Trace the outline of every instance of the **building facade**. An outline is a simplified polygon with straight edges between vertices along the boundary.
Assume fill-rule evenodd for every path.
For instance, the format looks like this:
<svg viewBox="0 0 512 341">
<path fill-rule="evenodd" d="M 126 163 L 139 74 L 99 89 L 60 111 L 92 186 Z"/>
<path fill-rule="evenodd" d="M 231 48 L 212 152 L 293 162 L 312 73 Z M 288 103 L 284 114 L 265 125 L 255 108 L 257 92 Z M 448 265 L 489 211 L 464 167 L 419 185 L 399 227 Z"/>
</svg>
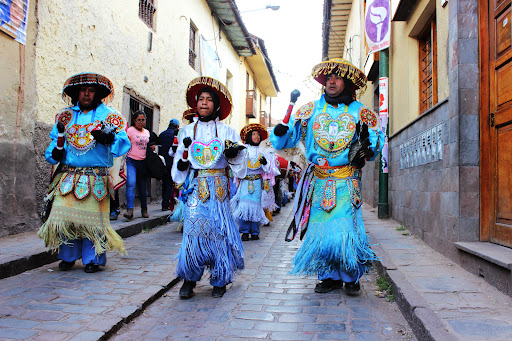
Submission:
<svg viewBox="0 0 512 341">
<path fill-rule="evenodd" d="M 226 84 L 232 95 L 233 111 L 226 121 L 238 131 L 251 120 L 260 120 L 261 114 L 266 115 L 267 99 L 277 95 L 278 87 L 262 40 L 249 35 L 234 1 L 203 0 L 179 1 L 137 0 L 102 2 L 88 0 L 77 2 L 65 2 L 54 0 L 31 0 L 28 17 L 26 46 L 0 31 L 1 56 L 9 62 L 0 66 L 0 78 L 9 80 L 7 84 L 2 81 L 2 93 L 6 94 L 0 101 L 1 114 L 7 134 L 1 136 L 6 162 L 2 165 L 5 184 L 2 188 L 0 219 L 3 223 L 0 236 L 32 230 L 39 226 L 38 210 L 47 187 L 50 168 L 42 156 L 49 142 L 48 135 L 57 112 L 67 105 L 61 98 L 62 85 L 67 78 L 79 72 L 95 72 L 105 75 L 114 83 L 115 95 L 110 105 L 122 113 L 129 123 L 131 113 L 142 109 L 148 116 L 147 129 L 158 133 L 166 129 L 170 119 L 176 118 L 181 122 L 182 113 L 188 108 L 185 99 L 185 92 L 189 81 L 198 76 L 211 76 Z M 154 181 L 150 191 L 152 199 L 158 199 L 160 186 Z M 257 58 L 269 61 L 261 67 Z M 14 216 L 11 207 L 14 203 L 16 207 Z M 247 107 L 253 104 L 249 113 Z"/>
</svg>

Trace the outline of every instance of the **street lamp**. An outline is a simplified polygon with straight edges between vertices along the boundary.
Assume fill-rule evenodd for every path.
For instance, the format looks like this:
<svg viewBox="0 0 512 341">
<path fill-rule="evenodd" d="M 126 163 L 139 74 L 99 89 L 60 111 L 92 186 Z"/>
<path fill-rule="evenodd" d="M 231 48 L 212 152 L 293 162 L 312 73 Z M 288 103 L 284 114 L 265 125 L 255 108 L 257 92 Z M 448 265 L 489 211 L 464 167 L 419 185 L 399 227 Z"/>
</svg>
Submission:
<svg viewBox="0 0 512 341">
<path fill-rule="evenodd" d="M 240 13 L 244 13 L 249 12 L 263 10 L 270 9 L 274 11 L 275 11 L 279 10 L 280 6 L 278 5 L 266 5 L 266 7 L 264 8 L 262 8 L 250 10 L 240 12 Z"/>
</svg>

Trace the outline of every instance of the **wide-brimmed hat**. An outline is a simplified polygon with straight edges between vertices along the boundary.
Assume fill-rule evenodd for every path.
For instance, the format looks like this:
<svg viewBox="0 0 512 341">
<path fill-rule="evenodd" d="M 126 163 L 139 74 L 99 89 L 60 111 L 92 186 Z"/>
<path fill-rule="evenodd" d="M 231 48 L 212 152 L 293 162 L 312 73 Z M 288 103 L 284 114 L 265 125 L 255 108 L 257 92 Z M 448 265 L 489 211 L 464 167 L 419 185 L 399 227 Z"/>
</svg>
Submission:
<svg viewBox="0 0 512 341">
<path fill-rule="evenodd" d="M 367 85 L 367 78 L 363 71 L 362 71 L 349 62 L 343 59 L 339 58 L 334 58 L 320 63 L 315 66 L 312 71 L 312 75 L 315 80 L 321 84 L 325 86 L 327 75 L 333 73 L 339 75 L 351 81 L 356 87 L 357 92 L 357 97 L 359 97 L 365 92 Z"/>
<path fill-rule="evenodd" d="M 77 95 L 79 86 L 96 86 L 96 96 L 105 103 L 109 102 L 113 99 L 114 95 L 114 88 L 112 82 L 106 77 L 99 74 L 93 73 L 80 73 L 75 75 L 68 78 L 64 84 L 62 92 L 62 97 L 67 103 L 71 99 Z"/>
<path fill-rule="evenodd" d="M 210 88 L 213 91 L 219 96 L 220 101 L 219 116 L 219 120 L 222 120 L 228 117 L 231 112 L 232 108 L 232 101 L 231 96 L 228 90 L 222 83 L 217 80 L 210 77 L 197 77 L 190 82 L 187 89 L 186 93 L 186 97 L 187 103 L 191 108 L 195 109 L 197 106 L 197 97 L 200 91 L 206 87 Z"/>
<path fill-rule="evenodd" d="M 197 115 L 196 108 L 189 108 L 183 112 L 183 116 L 182 121 L 186 123 L 188 123 L 192 120 L 190 119 L 196 115 Z"/>
<path fill-rule="evenodd" d="M 253 131 L 257 131 L 260 133 L 261 141 L 266 140 L 268 137 L 268 133 L 266 127 L 259 123 L 251 123 L 242 128 L 241 132 L 240 133 L 241 139 L 244 143 L 247 139 L 247 135 L 251 132 Z"/>
</svg>

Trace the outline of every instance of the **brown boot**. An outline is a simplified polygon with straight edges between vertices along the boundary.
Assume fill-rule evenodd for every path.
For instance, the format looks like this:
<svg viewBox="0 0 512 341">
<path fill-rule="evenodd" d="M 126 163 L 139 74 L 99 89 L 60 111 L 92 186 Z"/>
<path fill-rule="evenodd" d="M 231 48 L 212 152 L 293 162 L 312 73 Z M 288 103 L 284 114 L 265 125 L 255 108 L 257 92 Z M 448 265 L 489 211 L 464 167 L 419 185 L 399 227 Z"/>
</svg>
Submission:
<svg viewBox="0 0 512 341">
<path fill-rule="evenodd" d="M 127 209 L 127 211 L 123 214 L 125 218 L 130 219 L 130 221 L 133 217 L 133 209 Z"/>
<path fill-rule="evenodd" d="M 141 209 L 142 217 L 145 218 L 149 218 L 149 217 L 148 213 L 147 208 L 143 208 Z"/>
</svg>

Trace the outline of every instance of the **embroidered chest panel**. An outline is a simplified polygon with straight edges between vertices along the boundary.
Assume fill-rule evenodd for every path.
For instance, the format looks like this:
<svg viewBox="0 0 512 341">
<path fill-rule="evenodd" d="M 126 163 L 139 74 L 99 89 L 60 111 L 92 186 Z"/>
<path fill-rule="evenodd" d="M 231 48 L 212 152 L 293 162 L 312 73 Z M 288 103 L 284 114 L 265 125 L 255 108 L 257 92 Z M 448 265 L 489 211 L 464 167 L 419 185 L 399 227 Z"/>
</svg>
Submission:
<svg viewBox="0 0 512 341">
<path fill-rule="evenodd" d="M 380 124 L 380 119 L 378 115 L 369 109 L 363 106 L 359 109 L 359 113 L 360 121 L 368 125 L 369 128 L 373 130 L 377 130 L 379 128 Z"/>
<path fill-rule="evenodd" d="M 92 135 L 91 136 L 91 131 L 101 128 L 101 123 L 98 121 L 94 121 L 94 122 L 84 125 L 75 124 L 70 126 L 66 131 L 65 135 L 66 141 L 73 149 L 81 153 L 84 153 L 92 149 L 95 145 L 95 141 Z"/>
<path fill-rule="evenodd" d="M 261 167 L 262 165 L 260 161 L 260 157 L 264 155 L 261 154 L 257 154 L 257 155 L 254 161 L 253 161 L 250 159 L 248 159 L 248 168 L 251 169 L 257 169 Z"/>
<path fill-rule="evenodd" d="M 299 108 L 295 114 L 295 119 L 298 120 L 302 119 L 306 119 L 310 117 L 313 111 L 314 107 L 314 102 L 310 102 L 305 104 Z"/>
<path fill-rule="evenodd" d="M 212 166 L 219 160 L 222 155 L 223 150 L 223 146 L 222 142 L 218 139 L 213 139 L 207 144 L 197 141 L 193 142 L 190 147 L 191 153 L 196 163 L 207 168 Z"/>
<path fill-rule="evenodd" d="M 331 117 L 329 113 L 323 113 L 315 117 L 312 128 L 315 141 L 323 150 L 330 152 L 336 152 L 345 149 L 350 143 L 354 135 L 356 122 L 352 115 L 345 112 L 335 119 Z"/>
</svg>

